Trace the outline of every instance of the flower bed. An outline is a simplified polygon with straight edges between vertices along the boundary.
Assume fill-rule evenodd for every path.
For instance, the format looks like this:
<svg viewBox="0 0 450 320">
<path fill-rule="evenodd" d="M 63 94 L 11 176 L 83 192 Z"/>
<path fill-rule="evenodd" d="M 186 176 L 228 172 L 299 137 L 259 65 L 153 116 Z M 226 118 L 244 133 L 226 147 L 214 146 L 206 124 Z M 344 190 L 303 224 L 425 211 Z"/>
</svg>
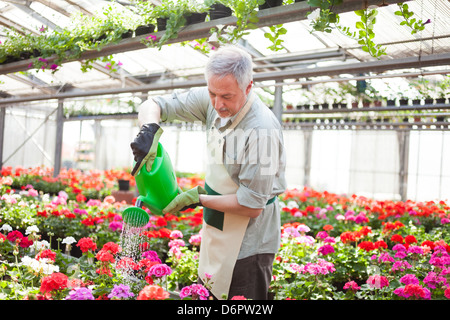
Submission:
<svg viewBox="0 0 450 320">
<path fill-rule="evenodd" d="M 201 238 L 202 209 L 188 210 L 178 215 L 151 216 L 150 222 L 142 231 L 138 257 L 128 257 L 122 247 L 124 225 L 121 218 L 121 211 L 128 206 L 125 202 L 118 202 L 109 194 L 117 187 L 115 181 L 127 173 L 120 170 L 82 173 L 75 170 L 67 170 L 55 178 L 50 178 L 52 171 L 44 168 L 22 169 L 3 168 L 0 183 L 0 300 L 45 299 L 87 300 L 98 299 L 144 300 L 149 299 L 208 299 L 208 275 L 205 275 L 205 286 L 196 285 L 198 255 Z M 412 202 L 377 201 L 354 195 L 348 197 L 306 188 L 302 190 L 288 190 L 280 196 L 282 233 L 280 248 L 273 266 L 274 274 L 270 290 L 275 300 L 298 299 L 321 300 L 409 300 L 414 299 L 437 300 L 450 299 L 450 208 L 444 201 Z M 184 175 L 177 178 L 180 187 L 187 189 L 204 182 L 199 176 Z M 134 179 L 128 177 L 134 187 Z"/>
</svg>

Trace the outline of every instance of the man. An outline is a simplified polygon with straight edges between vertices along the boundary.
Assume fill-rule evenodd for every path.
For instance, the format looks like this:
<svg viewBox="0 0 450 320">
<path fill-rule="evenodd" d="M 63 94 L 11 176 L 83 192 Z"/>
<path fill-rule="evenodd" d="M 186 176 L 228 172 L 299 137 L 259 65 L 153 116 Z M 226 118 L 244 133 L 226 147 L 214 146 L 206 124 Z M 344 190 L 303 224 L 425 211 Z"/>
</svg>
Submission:
<svg viewBox="0 0 450 320">
<path fill-rule="evenodd" d="M 249 54 L 237 47 L 229 46 L 220 49 L 210 56 L 205 72 L 207 87 L 191 89 L 183 93 L 175 93 L 150 99 L 141 105 L 138 117 L 141 130 L 131 145 L 135 157 L 136 165 L 132 173 L 136 174 L 143 165 L 154 160 L 157 143 L 162 132 L 159 121 L 171 121 L 175 119 L 192 122 L 199 121 L 206 125 L 208 159 L 205 178 L 205 189 L 198 186 L 177 196 L 163 211 L 172 213 L 202 204 L 204 218 L 198 270 L 199 279 L 204 281 L 205 274 L 212 275 L 212 285 L 211 292 L 215 298 L 242 296 L 249 299 L 267 299 L 271 280 L 274 255 L 279 250 L 280 232 L 280 220 L 277 196 L 286 190 L 285 175 L 285 154 L 281 126 L 274 115 L 253 92 L 252 60 Z"/>
</svg>

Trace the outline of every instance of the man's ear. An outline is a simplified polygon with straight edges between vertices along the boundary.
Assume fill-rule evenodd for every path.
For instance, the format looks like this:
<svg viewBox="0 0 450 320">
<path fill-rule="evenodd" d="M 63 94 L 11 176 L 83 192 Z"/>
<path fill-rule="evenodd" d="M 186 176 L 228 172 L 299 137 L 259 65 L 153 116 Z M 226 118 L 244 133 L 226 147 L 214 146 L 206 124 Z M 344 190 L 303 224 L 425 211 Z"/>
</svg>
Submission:
<svg viewBox="0 0 450 320">
<path fill-rule="evenodd" d="M 252 80 L 247 87 L 246 90 L 246 94 L 247 96 L 250 92 L 252 88 L 253 82 Z"/>
</svg>

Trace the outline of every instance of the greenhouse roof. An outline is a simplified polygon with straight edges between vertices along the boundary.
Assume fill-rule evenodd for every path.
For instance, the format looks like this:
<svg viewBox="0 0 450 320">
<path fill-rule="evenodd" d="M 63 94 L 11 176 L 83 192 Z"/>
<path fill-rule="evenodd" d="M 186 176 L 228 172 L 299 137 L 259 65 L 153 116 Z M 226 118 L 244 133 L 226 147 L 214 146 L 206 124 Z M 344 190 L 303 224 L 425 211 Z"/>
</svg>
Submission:
<svg viewBox="0 0 450 320">
<path fill-rule="evenodd" d="M 450 70 L 450 2 L 442 0 L 406 1 L 417 20 L 427 22 L 422 31 L 413 34 L 411 28 L 401 24 L 404 18 L 394 13 L 400 9 L 394 1 L 345 1 L 339 11 L 340 25 L 348 27 L 355 33 L 355 26 L 360 18 L 354 11 L 363 8 L 363 4 L 378 5 L 373 42 L 382 46 L 387 53 L 377 58 L 362 50 L 362 45 L 336 28 L 329 33 L 316 31 L 312 32 L 311 22 L 306 13 L 314 10 L 305 1 L 259 11 L 259 28 L 252 30 L 239 41 L 239 45 L 247 50 L 253 57 L 256 84 L 263 86 L 268 82 L 289 80 L 295 83 L 333 77 L 372 76 L 376 77 L 425 75 L 430 74 L 448 74 Z M 209 54 L 195 49 L 198 37 L 210 36 L 209 29 L 223 23 L 234 23 L 233 17 L 186 26 L 179 34 L 179 39 L 159 48 L 148 48 L 136 40 L 124 39 L 119 44 L 110 46 L 100 52 L 94 53 L 94 58 L 111 54 L 115 62 L 120 62 L 116 71 L 112 71 L 107 61 L 97 60 L 89 71 L 83 72 L 79 60 L 65 62 L 54 74 L 51 70 L 28 69 L 24 62 L 16 62 L 0 66 L 0 93 L 4 104 L 15 102 L 18 98 L 41 99 L 56 97 L 71 97 L 132 92 L 137 93 L 166 90 L 203 84 L 203 69 Z M 111 5 L 123 12 L 130 10 L 133 1 L 63 0 L 13 0 L 0 2 L 0 23 L 7 28 L 12 27 L 27 33 L 39 34 L 43 27 L 49 30 L 70 26 L 73 14 L 79 12 L 85 15 L 101 15 L 104 8 Z M 282 24 L 288 32 L 281 36 L 283 48 L 276 52 L 267 48 L 272 44 L 264 35 L 271 25 Z M 4 44 L 7 39 L 5 32 L 0 32 L 0 41 Z M 160 2 L 151 0 L 156 6 Z M 178 41 L 185 41 L 182 45 Z"/>
</svg>

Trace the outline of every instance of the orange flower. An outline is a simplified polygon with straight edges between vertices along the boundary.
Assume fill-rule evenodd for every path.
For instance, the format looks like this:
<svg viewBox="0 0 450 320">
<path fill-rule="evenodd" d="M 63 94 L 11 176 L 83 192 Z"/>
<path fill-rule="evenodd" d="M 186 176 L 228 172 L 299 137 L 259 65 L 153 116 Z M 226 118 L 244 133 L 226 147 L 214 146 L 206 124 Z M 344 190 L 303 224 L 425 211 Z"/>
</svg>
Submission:
<svg viewBox="0 0 450 320">
<path fill-rule="evenodd" d="M 327 224 L 328 225 L 324 225 L 323 228 L 325 231 L 333 230 L 335 228 L 331 225 Z"/>
<path fill-rule="evenodd" d="M 163 288 L 157 285 L 147 285 L 140 291 L 138 295 L 137 300 L 164 300 L 168 298 L 169 297 L 169 293 L 165 291 L 164 290 Z"/>
</svg>

